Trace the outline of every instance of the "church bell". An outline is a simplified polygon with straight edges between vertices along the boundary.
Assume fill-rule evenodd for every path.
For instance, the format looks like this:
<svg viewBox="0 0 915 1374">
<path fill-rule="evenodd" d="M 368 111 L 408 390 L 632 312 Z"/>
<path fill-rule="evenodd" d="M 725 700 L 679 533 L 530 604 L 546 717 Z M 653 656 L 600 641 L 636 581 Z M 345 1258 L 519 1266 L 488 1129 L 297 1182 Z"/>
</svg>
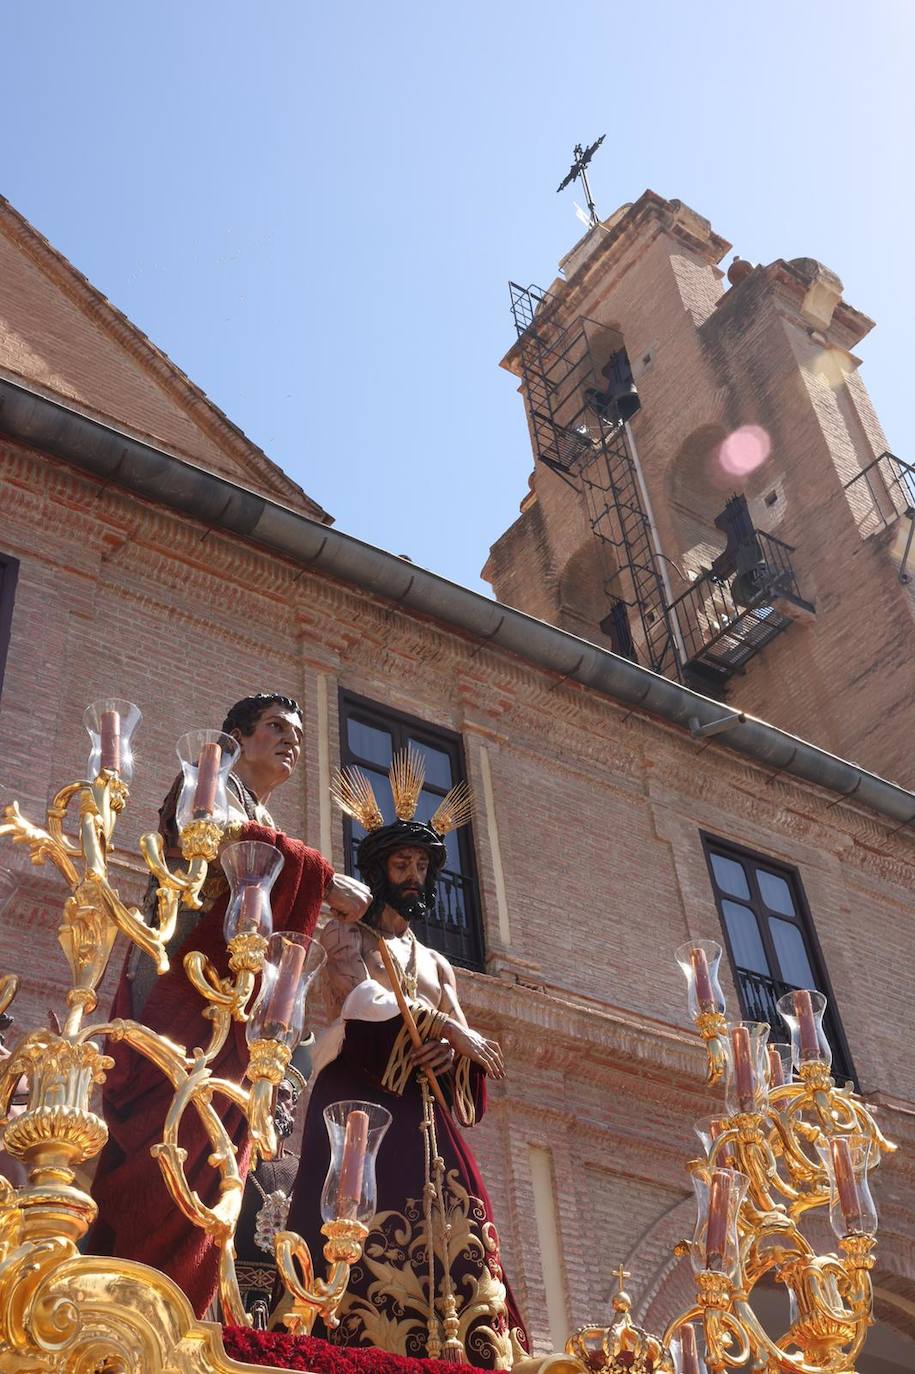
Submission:
<svg viewBox="0 0 915 1374">
<path fill-rule="evenodd" d="M 606 397 L 624 423 L 630 421 L 639 410 L 641 405 L 628 357 L 624 348 L 613 353 L 601 373 L 607 382 Z"/>
<path fill-rule="evenodd" d="M 589 387 L 584 392 L 585 402 L 600 419 L 615 425 L 616 421 L 627 422 L 640 410 L 640 402 L 627 355 L 624 348 L 612 353 L 606 365 L 600 370 L 606 384 L 605 388 Z"/>
</svg>

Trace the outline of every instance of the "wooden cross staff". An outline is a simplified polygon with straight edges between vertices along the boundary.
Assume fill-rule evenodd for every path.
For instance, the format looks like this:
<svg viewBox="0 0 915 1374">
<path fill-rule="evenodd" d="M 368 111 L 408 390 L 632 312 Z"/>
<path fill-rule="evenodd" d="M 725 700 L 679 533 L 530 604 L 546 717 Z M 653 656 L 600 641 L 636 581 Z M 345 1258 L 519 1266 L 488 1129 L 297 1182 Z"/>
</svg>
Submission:
<svg viewBox="0 0 915 1374">
<path fill-rule="evenodd" d="M 382 935 L 370 927 L 359 923 L 377 939 L 379 951 L 391 984 L 400 1011 L 409 1036 L 415 1048 L 420 1048 L 423 1042 L 402 987 L 392 956 Z M 424 1071 L 429 1082 L 433 1095 L 443 1111 L 447 1114 L 449 1109 L 440 1084 L 432 1070 L 426 1067 Z"/>
</svg>

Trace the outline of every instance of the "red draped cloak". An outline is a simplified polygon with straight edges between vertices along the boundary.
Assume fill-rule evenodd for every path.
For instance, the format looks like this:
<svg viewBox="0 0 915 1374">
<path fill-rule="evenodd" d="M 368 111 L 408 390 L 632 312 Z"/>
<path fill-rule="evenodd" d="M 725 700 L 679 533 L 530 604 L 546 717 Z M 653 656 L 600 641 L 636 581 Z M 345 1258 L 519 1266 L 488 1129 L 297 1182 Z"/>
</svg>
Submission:
<svg viewBox="0 0 915 1374">
<path fill-rule="evenodd" d="M 150 1155 L 150 1148 L 162 1139 L 164 1120 L 173 1097 L 172 1085 L 158 1069 L 129 1045 L 108 1043 L 115 1062 L 102 1092 L 109 1134 L 91 1190 L 100 1212 L 84 1243 L 87 1253 L 122 1257 L 145 1263 L 170 1275 L 186 1293 L 199 1317 L 204 1314 L 215 1296 L 218 1282 L 218 1249 L 205 1233 L 187 1220 L 169 1194 L 157 1162 Z M 201 950 L 223 977 L 230 973 L 222 928 L 227 900 L 224 894 L 204 913 L 180 949 L 170 953 L 170 970 L 157 979 L 139 1019 L 146 1025 L 190 1049 L 208 1043 L 210 1023 L 201 1016 L 205 1005 L 184 974 L 183 957 L 189 950 Z M 252 822 L 245 825 L 241 838 L 275 844 L 285 861 L 272 893 L 274 928 L 312 934 L 333 868 L 321 855 L 298 841 Z M 217 1200 L 220 1174 L 206 1162 L 212 1147 L 195 1111 L 188 1110 L 180 1123 L 179 1144 L 188 1151 L 184 1167 L 190 1186 L 208 1206 Z M 243 1024 L 233 1022 L 227 1041 L 211 1067 L 214 1075 L 241 1083 L 248 1060 Z M 217 1095 L 213 1100 L 238 1151 L 238 1164 L 244 1178 L 250 1153 L 244 1118 L 238 1109 Z M 110 1016 L 132 1019 L 132 991 L 125 964 Z"/>
</svg>

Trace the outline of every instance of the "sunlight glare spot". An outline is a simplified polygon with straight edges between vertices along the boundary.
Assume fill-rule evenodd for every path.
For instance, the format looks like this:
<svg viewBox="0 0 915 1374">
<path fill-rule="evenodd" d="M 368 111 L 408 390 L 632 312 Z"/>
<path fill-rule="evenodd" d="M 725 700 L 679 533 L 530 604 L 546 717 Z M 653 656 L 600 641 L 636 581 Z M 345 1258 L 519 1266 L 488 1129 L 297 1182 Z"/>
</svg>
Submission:
<svg viewBox="0 0 915 1374">
<path fill-rule="evenodd" d="M 721 444 L 718 451 L 718 461 L 723 471 L 731 476 L 746 476 L 756 470 L 768 457 L 771 451 L 771 440 L 766 430 L 759 425 L 750 424 L 741 426 L 732 432 Z"/>
</svg>

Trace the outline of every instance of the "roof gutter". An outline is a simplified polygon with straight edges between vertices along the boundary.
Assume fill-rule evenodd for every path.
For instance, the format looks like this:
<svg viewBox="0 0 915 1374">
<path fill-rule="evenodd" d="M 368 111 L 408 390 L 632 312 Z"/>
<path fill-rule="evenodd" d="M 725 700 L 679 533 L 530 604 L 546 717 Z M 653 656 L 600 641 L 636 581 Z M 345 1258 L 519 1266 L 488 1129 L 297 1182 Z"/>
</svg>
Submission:
<svg viewBox="0 0 915 1374">
<path fill-rule="evenodd" d="M 10 379 L 0 376 L 0 432 L 52 455 L 101 479 L 216 529 L 224 530 L 420 615 L 435 619 L 556 675 L 699 734 L 719 734 L 726 748 L 775 771 L 796 777 L 868 807 L 899 826 L 915 821 L 915 794 L 753 717 L 747 717 L 630 661 L 338 531 L 114 428 Z"/>
</svg>

